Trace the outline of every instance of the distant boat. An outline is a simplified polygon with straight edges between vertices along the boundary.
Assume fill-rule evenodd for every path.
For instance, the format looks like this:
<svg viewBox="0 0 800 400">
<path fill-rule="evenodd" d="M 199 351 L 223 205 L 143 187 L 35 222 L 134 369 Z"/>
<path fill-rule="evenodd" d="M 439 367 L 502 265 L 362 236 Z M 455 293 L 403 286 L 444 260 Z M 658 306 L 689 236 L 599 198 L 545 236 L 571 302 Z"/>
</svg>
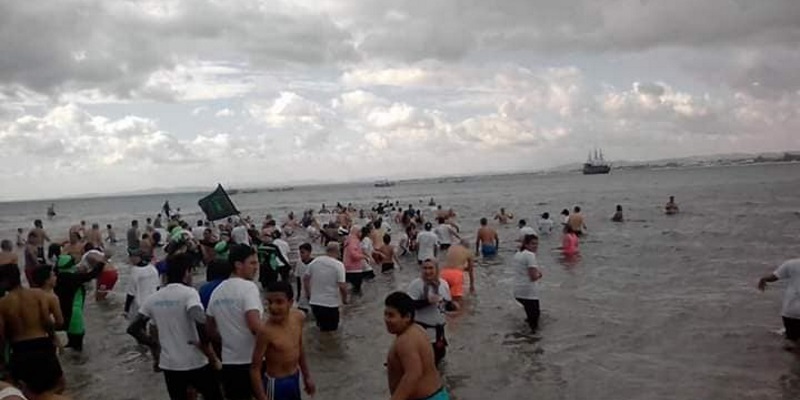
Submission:
<svg viewBox="0 0 800 400">
<path fill-rule="evenodd" d="M 384 179 L 385 180 L 375 182 L 374 185 L 376 187 L 391 187 L 395 185 L 395 183 L 391 181 Z"/>
<path fill-rule="evenodd" d="M 266 191 L 270 192 L 284 192 L 293 191 L 294 189 L 294 187 L 287 186 L 285 187 L 279 187 L 271 188 Z"/>
<path fill-rule="evenodd" d="M 594 152 L 590 152 L 586 162 L 584 163 L 583 168 L 583 174 L 586 175 L 603 174 L 607 174 L 610 172 L 611 168 L 610 164 L 606 162 L 603 156 L 602 150 L 595 149 Z"/>
</svg>

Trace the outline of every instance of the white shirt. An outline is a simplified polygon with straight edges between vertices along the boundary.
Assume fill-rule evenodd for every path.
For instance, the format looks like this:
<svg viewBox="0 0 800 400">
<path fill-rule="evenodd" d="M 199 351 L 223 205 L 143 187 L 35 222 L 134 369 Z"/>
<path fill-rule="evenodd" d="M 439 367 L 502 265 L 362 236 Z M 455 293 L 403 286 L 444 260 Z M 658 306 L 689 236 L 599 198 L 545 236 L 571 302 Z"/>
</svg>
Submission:
<svg viewBox="0 0 800 400">
<path fill-rule="evenodd" d="M 554 222 L 550 219 L 540 219 L 537 223 L 538 229 L 540 234 L 547 234 L 551 233 L 554 225 Z"/>
<path fill-rule="evenodd" d="M 290 246 L 287 242 L 281 239 L 273 239 L 273 243 L 279 250 L 282 256 L 288 261 L 289 261 Z M 280 267 L 285 265 L 281 262 L 279 258 L 276 260 Z"/>
<path fill-rule="evenodd" d="M 787 280 L 787 285 L 784 296 L 782 311 L 782 316 L 795 319 L 800 319 L 800 259 L 793 259 L 785 262 L 775 270 L 773 274 L 781 280 Z"/>
<path fill-rule="evenodd" d="M 161 280 L 155 265 L 149 264 L 141 267 L 137 266 L 131 267 L 130 276 L 130 280 L 128 285 L 126 294 L 135 297 L 135 305 L 131 308 L 133 316 L 139 311 L 138 306 L 144 304 L 145 300 L 155 293 L 161 284 Z"/>
<path fill-rule="evenodd" d="M 207 314 L 215 319 L 222 341 L 222 363 L 228 365 L 235 365 L 250 364 L 255 342 L 255 337 L 248 327 L 245 315 L 247 311 L 257 310 L 260 318 L 263 311 L 263 307 L 258 288 L 254 282 L 237 277 L 231 277 L 220 284 L 213 292 L 210 299 Z"/>
<path fill-rule="evenodd" d="M 387 221 L 383 220 L 380 229 L 385 233 L 389 233 L 389 235 L 392 231 L 392 228 L 390 224 Z"/>
<path fill-rule="evenodd" d="M 436 234 L 430 231 L 423 231 L 417 235 L 418 251 L 417 258 L 419 261 L 423 261 L 427 259 L 435 259 L 435 248 L 439 245 L 439 240 Z"/>
<path fill-rule="evenodd" d="M 415 321 L 432 326 L 445 324 L 444 311 L 444 303 L 452 300 L 447 282 L 439 278 L 439 285 L 436 293 L 432 294 L 438 294 L 443 299 L 437 304 L 432 304 L 416 310 L 415 317 Z M 420 278 L 415 278 L 409 285 L 406 291 L 409 296 L 415 300 L 427 300 L 427 296 L 433 288 L 429 285 L 428 292 L 426 294 L 424 281 Z M 434 328 L 425 328 L 432 342 L 436 341 L 436 333 Z"/>
<path fill-rule="evenodd" d="M 301 279 L 305 276 L 308 269 L 308 265 L 301 260 L 296 261 L 296 265 L 294 273 L 296 278 Z M 305 291 L 301 290 L 298 302 L 297 303 L 297 307 L 300 308 L 308 309 L 309 301 L 305 295 Z"/>
<path fill-rule="evenodd" d="M 250 245 L 250 238 L 247 229 L 247 227 L 243 225 L 240 225 L 233 228 L 231 232 L 231 237 L 233 242 L 237 244 L 245 244 Z"/>
<path fill-rule="evenodd" d="M 453 240 L 453 235 L 452 235 L 454 228 L 446 223 L 438 225 L 435 229 L 435 234 L 437 235 L 440 244 L 451 244 Z"/>
<path fill-rule="evenodd" d="M 514 286 L 513 293 L 515 298 L 524 299 L 538 300 L 538 282 L 532 282 L 528 273 L 530 267 L 538 267 L 535 253 L 528 250 L 523 250 L 515 254 L 512 261 L 514 277 Z"/>
<path fill-rule="evenodd" d="M 201 368 L 208 364 L 206 356 L 194 345 L 188 342 L 199 342 L 199 337 L 195 323 L 188 313 L 189 309 L 197 306 L 202 313 L 202 306 L 198 292 L 194 288 L 178 283 L 173 283 L 166 286 L 148 298 L 142 305 L 139 312 L 152 320 L 158 328 L 158 338 L 161 349 L 159 368 L 170 371 L 186 371 Z"/>
<path fill-rule="evenodd" d="M 526 237 L 524 236 L 533 235 L 537 235 L 538 237 L 536 230 L 533 228 L 529 226 L 525 226 L 519 229 L 519 241 L 521 241 Z"/>
<path fill-rule="evenodd" d="M 204 235 L 205 229 L 207 229 L 203 226 L 197 226 L 193 228 L 191 232 L 193 237 L 198 240 L 202 240 Z"/>
<path fill-rule="evenodd" d="M 345 268 L 343 263 L 329 256 L 319 256 L 312 261 L 309 265 L 305 275 L 310 277 L 310 300 L 308 304 L 327 307 L 338 307 L 342 304 L 338 285 L 345 282 Z"/>
</svg>

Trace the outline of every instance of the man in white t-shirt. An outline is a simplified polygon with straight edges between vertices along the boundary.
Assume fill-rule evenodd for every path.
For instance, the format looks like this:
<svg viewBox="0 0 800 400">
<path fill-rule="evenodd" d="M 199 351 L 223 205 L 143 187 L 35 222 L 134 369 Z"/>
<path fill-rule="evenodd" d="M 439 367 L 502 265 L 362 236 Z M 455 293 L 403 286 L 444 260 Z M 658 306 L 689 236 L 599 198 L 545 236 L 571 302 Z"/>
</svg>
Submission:
<svg viewBox="0 0 800 400">
<path fill-rule="evenodd" d="M 524 307 L 528 323 L 533 332 L 537 331 L 540 314 L 539 293 L 538 283 L 542 276 L 535 254 L 538 249 L 538 238 L 535 234 L 525 236 L 522 241 L 522 247 L 514 256 L 512 261 L 514 277 L 514 285 L 513 294 L 516 300 Z"/>
<path fill-rule="evenodd" d="M 435 233 L 438 238 L 439 242 L 439 246 L 442 251 L 448 250 L 452 243 L 459 241 L 460 237 L 457 232 L 455 228 L 447 222 L 445 218 L 439 217 L 437 220 L 439 225 L 435 228 Z"/>
<path fill-rule="evenodd" d="M 210 338 L 221 342 L 222 352 L 222 368 L 221 379 L 227 400 L 251 399 L 252 395 L 250 376 L 250 367 L 255 341 L 255 336 L 260 328 L 263 305 L 258 288 L 253 281 L 259 266 L 256 251 L 248 245 L 237 244 L 230 247 L 229 262 L 233 265 L 234 271 L 230 278 L 222 282 L 212 293 L 207 312 Z"/>
<path fill-rule="evenodd" d="M 439 242 L 438 236 L 432 231 L 432 225 L 430 222 L 426 222 L 424 226 L 424 231 L 419 233 L 417 236 L 417 242 L 418 250 L 417 255 L 418 263 L 421 265 L 424 260 L 431 259 L 436 259 Z"/>
<path fill-rule="evenodd" d="M 198 220 L 196 225 L 191 231 L 193 238 L 199 241 L 203 239 L 203 236 L 206 228 L 204 225 L 202 220 Z"/>
<path fill-rule="evenodd" d="M 536 230 L 532 227 L 527 225 L 526 219 L 520 219 L 518 223 L 519 229 L 519 236 L 516 241 L 521 243 L 524 239 L 525 236 L 530 235 L 537 235 Z"/>
<path fill-rule="evenodd" d="M 785 329 L 786 348 L 800 353 L 800 346 L 797 345 L 800 340 L 800 258 L 786 261 L 775 270 L 772 274 L 762 277 L 758 284 L 759 290 L 764 291 L 768 283 L 783 280 L 787 281 L 787 285 L 784 296 L 782 310 L 782 317 Z"/>
<path fill-rule="evenodd" d="M 149 297 L 156 292 L 161 284 L 161 279 L 158 271 L 156 267 L 143 259 L 141 249 L 131 249 L 129 252 L 129 261 L 132 266 L 130 271 L 130 275 L 126 293 L 126 301 L 124 307 L 124 312 L 128 316 L 129 320 L 133 320 L 137 315 L 141 304 Z"/>
<path fill-rule="evenodd" d="M 340 248 L 338 242 L 330 242 L 326 248 L 326 255 L 315 258 L 309 265 L 304 277 L 306 291 L 305 295 L 308 299 L 318 327 L 323 332 L 331 332 L 338 329 L 339 321 L 339 309 L 342 304 L 347 304 L 347 288 L 344 264 L 338 260 L 340 253 Z"/>
<path fill-rule="evenodd" d="M 214 363 L 218 363 L 205 334 L 206 317 L 198 293 L 191 285 L 191 269 L 193 261 L 188 254 L 177 254 L 167 259 L 167 285 L 144 301 L 139 309 L 136 319 L 130 324 L 128 331 L 139 343 L 150 346 L 154 353 L 159 355 L 159 367 L 163 372 L 170 399 L 185 399 L 188 387 L 193 387 L 204 399 L 222 400 L 222 394 L 216 380 L 214 368 L 209 362 L 209 356 Z M 146 334 L 146 326 L 149 319 L 158 329 L 157 339 Z"/>
<path fill-rule="evenodd" d="M 243 222 L 239 221 L 236 225 L 231 232 L 231 238 L 234 244 L 241 244 L 250 245 L 251 243 L 247 225 Z"/>
<path fill-rule="evenodd" d="M 420 277 L 413 280 L 405 291 L 414 301 L 416 309 L 415 322 L 425 329 L 428 334 L 434 353 L 436 365 L 445 357 L 447 343 L 445 335 L 445 320 L 444 315 L 445 311 L 457 310 L 458 306 L 452 300 L 447 282 L 439 277 L 438 265 L 435 260 L 427 259 L 422 264 Z"/>
</svg>

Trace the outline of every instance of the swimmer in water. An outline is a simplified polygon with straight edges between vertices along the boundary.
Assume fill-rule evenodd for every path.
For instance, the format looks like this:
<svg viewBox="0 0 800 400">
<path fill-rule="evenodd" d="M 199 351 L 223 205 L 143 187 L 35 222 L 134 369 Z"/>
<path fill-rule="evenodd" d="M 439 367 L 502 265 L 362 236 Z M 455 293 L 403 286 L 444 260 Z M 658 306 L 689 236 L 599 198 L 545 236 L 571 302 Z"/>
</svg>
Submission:
<svg viewBox="0 0 800 400">
<path fill-rule="evenodd" d="M 665 207 L 665 213 L 668 215 L 674 215 L 678 213 L 679 213 L 679 208 L 675 200 L 674 196 L 670 196 L 668 201 Z"/>
<path fill-rule="evenodd" d="M 539 282 L 543 276 L 536 258 L 536 252 L 538 249 L 538 237 L 535 235 L 527 235 L 523 240 L 522 244 L 518 252 L 514 256 L 512 261 L 514 269 L 515 281 L 513 292 L 515 299 L 524 307 L 528 325 L 534 333 L 537 331 L 540 316 L 539 291 Z"/>
<path fill-rule="evenodd" d="M 465 238 L 460 242 L 455 244 L 448 249 L 443 267 L 440 273 L 440 277 L 448 283 L 453 302 L 461 303 L 464 295 L 464 272 L 468 273 L 470 283 L 469 287 L 470 293 L 475 293 L 475 276 L 474 272 L 475 258 L 474 253 L 469 250 L 469 243 Z"/>
<path fill-rule="evenodd" d="M 13 245 L 10 240 L 3 240 L 0 243 L 0 266 L 11 265 L 18 266 L 19 262 L 19 256 L 14 251 Z"/>
<path fill-rule="evenodd" d="M 577 255 L 579 251 L 579 237 L 570 225 L 566 225 L 565 228 L 564 235 L 562 239 L 562 246 L 559 248 L 562 252 L 564 256 L 568 257 Z"/>
<path fill-rule="evenodd" d="M 436 366 L 434 353 L 429 344 L 427 334 L 415 321 L 415 302 L 410 296 L 402 292 L 393 292 L 385 299 L 384 322 L 388 332 L 395 335 L 395 339 L 389 350 L 386 363 L 388 383 L 392 400 L 409 399 L 434 400 L 450 400 Z"/>
<path fill-rule="evenodd" d="M 476 253 L 480 252 L 484 258 L 495 256 L 499 249 L 499 237 L 496 230 L 493 228 L 488 226 L 488 220 L 485 218 L 481 218 L 480 222 L 481 226 L 477 232 L 476 247 Z"/>
<path fill-rule="evenodd" d="M 505 208 L 501 208 L 499 212 L 495 215 L 494 219 L 498 221 L 501 224 L 505 224 L 509 223 L 510 220 L 514 218 L 513 214 L 509 213 L 506 212 Z"/>
<path fill-rule="evenodd" d="M 24 232 L 22 228 L 18 228 L 17 231 L 17 237 L 16 241 L 17 247 L 24 247 L 26 243 Z"/>
<path fill-rule="evenodd" d="M 391 236 L 387 233 L 383 235 L 382 241 L 384 245 L 375 251 L 381 254 L 381 273 L 391 273 L 396 267 L 400 268 L 400 262 L 398 258 L 398 252 L 396 246 L 391 245 Z"/>
<path fill-rule="evenodd" d="M 163 371 L 169 398 L 174 399 L 186 399 L 188 389 L 192 388 L 201 394 L 204 400 L 223 400 L 222 394 L 216 379 L 216 372 L 214 366 L 218 366 L 219 362 L 211 348 L 205 332 L 206 318 L 198 292 L 191 286 L 191 271 L 194 261 L 189 254 L 176 254 L 167 258 L 167 285 L 145 300 L 127 330 L 138 342 L 151 348 L 159 361 L 158 368 Z M 156 333 L 148 332 L 147 326 L 149 321 L 158 328 Z"/>
<path fill-rule="evenodd" d="M 33 272 L 33 286 L 45 292 L 47 298 L 50 317 L 55 327 L 59 327 L 63 325 L 64 321 L 59 300 L 54 291 L 57 281 L 56 276 L 51 266 L 46 265 L 36 268 Z M 58 337 L 52 331 L 52 341 L 59 353 L 63 352 L 64 345 Z"/>
<path fill-rule="evenodd" d="M 316 388 L 310 373 L 303 345 L 303 327 L 305 319 L 305 313 L 292 308 L 294 295 L 290 282 L 281 281 L 272 283 L 266 288 L 267 309 L 270 317 L 259 329 L 251 360 L 250 377 L 256 400 L 299 400 L 301 396 L 300 382 L 302 377 L 305 392 L 310 396 L 315 395 Z"/>
<path fill-rule="evenodd" d="M 46 373 L 53 381 L 53 389 L 64 389 L 64 378 L 57 355 L 57 349 L 53 342 L 54 330 L 64 322 L 57 317 L 63 314 L 59 310 L 53 308 L 56 303 L 52 302 L 49 295 L 44 290 L 24 288 L 21 283 L 21 276 L 19 268 L 0 268 L 0 287 L 6 291 L 6 295 L 0 300 L 0 323 L 2 323 L 4 340 L 10 345 L 9 365 L 12 379 L 29 387 Z M 44 371 L 43 366 L 51 366 L 52 370 Z"/>
<path fill-rule="evenodd" d="M 554 221 L 550 217 L 549 212 L 544 212 L 540 217 L 539 221 L 537 221 L 537 226 L 539 235 L 548 235 L 552 232 L 554 225 Z"/>
<path fill-rule="evenodd" d="M 113 230 L 112 225 L 108 224 L 107 227 L 107 236 L 106 240 L 110 243 L 112 244 L 116 244 L 118 240 L 117 240 L 115 231 Z"/>
<path fill-rule="evenodd" d="M 621 205 L 617 205 L 615 214 L 612 216 L 611 221 L 614 222 L 624 222 L 623 212 L 622 207 Z"/>
<path fill-rule="evenodd" d="M 758 283 L 758 289 L 763 292 L 766 288 L 768 283 L 772 283 L 781 280 L 787 281 L 782 311 L 782 318 L 785 329 L 785 343 L 784 348 L 795 353 L 800 353 L 800 289 L 800 259 L 793 259 L 787 261 L 782 264 L 772 273 L 761 278 Z"/>
<path fill-rule="evenodd" d="M 582 236 L 586 232 L 587 228 L 585 223 L 584 218 L 581 212 L 581 208 L 579 206 L 575 206 L 572 214 L 568 218 L 566 225 L 570 226 L 573 232 L 579 236 Z"/>
</svg>

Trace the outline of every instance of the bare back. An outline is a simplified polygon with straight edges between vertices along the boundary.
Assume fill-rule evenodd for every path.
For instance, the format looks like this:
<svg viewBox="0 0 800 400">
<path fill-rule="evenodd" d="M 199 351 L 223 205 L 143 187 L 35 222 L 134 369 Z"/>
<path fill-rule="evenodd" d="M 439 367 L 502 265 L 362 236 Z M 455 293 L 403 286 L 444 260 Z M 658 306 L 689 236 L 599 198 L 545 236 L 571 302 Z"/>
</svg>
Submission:
<svg viewBox="0 0 800 400">
<path fill-rule="evenodd" d="M 473 253 L 468 249 L 462 245 L 456 244 L 451 246 L 448 250 L 446 257 L 444 266 L 448 268 L 456 267 L 461 269 L 465 269 L 468 267 L 470 259 L 473 257 Z"/>
<path fill-rule="evenodd" d="M 0 301 L 0 317 L 5 338 L 12 343 L 30 339 L 49 337 L 48 327 L 52 326 L 51 314 L 49 308 L 49 300 L 46 292 L 35 289 L 20 288 L 8 292 Z"/>
<path fill-rule="evenodd" d="M 397 390 L 400 383 L 407 370 L 419 370 L 421 374 L 417 382 L 413 382 L 413 389 L 410 394 L 409 398 L 426 398 L 442 387 L 441 379 L 435 366 L 434 355 L 428 336 L 423 329 L 413 322 L 404 332 L 397 336 L 387 356 L 387 375 L 390 392 L 393 393 Z"/>
<path fill-rule="evenodd" d="M 482 226 L 478 231 L 477 235 L 481 243 L 486 244 L 493 244 L 497 236 L 497 232 L 492 228 L 488 226 Z"/>
<path fill-rule="evenodd" d="M 6 252 L 7 251 L 4 251 L 0 252 L 0 265 L 4 265 L 13 264 L 18 265 L 19 263 L 19 257 L 16 253 L 12 251 Z"/>
</svg>

